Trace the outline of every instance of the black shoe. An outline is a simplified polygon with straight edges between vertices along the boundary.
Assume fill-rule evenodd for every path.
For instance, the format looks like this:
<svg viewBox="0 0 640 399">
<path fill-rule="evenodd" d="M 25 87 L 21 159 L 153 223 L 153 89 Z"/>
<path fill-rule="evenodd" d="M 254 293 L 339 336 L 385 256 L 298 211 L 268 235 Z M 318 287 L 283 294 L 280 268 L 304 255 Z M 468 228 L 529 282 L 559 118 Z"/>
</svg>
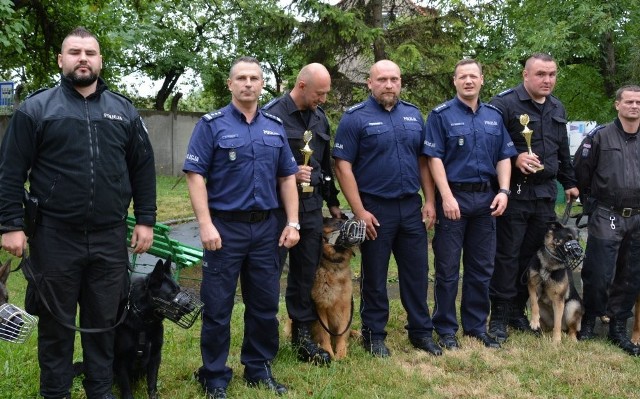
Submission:
<svg viewBox="0 0 640 399">
<path fill-rule="evenodd" d="M 206 390 L 206 398 L 209 399 L 227 399 L 226 388 L 222 387 L 217 387 L 210 390 Z"/>
<path fill-rule="evenodd" d="M 498 342 L 486 333 L 472 334 L 465 333 L 464 335 L 475 338 L 483 343 L 485 347 L 490 348 L 496 349 L 501 348 L 501 346 L 499 342 Z"/>
<path fill-rule="evenodd" d="M 376 339 L 369 342 L 363 340 L 363 345 L 364 349 L 372 355 L 376 357 L 386 358 L 390 356 L 390 352 L 382 339 Z"/>
<path fill-rule="evenodd" d="M 498 342 L 503 343 L 507 340 L 508 336 L 507 325 L 510 312 L 510 303 L 503 300 L 491 300 L 491 312 L 489 322 L 488 334 Z"/>
<path fill-rule="evenodd" d="M 287 390 L 286 386 L 277 382 L 273 377 L 269 377 L 264 379 L 253 380 L 247 379 L 245 376 L 245 381 L 249 387 L 258 387 L 256 388 L 262 387 L 272 391 L 276 394 L 280 396 L 286 394 Z"/>
<path fill-rule="evenodd" d="M 595 325 L 596 321 L 595 317 L 583 317 L 581 325 L 581 330 L 579 331 L 578 338 L 580 340 L 589 340 L 593 339 L 597 336 L 595 332 Z"/>
<path fill-rule="evenodd" d="M 510 317 L 508 322 L 508 326 L 518 331 L 525 332 L 535 332 L 531 329 L 529 319 L 523 314 L 518 315 Z"/>
<path fill-rule="evenodd" d="M 627 322 L 626 319 L 619 319 L 611 318 L 609 325 L 609 333 L 608 337 L 611 342 L 620 348 L 628 354 L 632 356 L 640 356 L 640 347 L 639 347 L 631 342 L 627 334 L 626 327 Z"/>
<path fill-rule="evenodd" d="M 427 337 L 413 338 L 409 338 L 412 345 L 416 348 L 427 352 L 435 356 L 439 356 L 442 355 L 442 350 L 438 344 L 433 341 L 432 337 L 426 336 Z"/>
<path fill-rule="evenodd" d="M 311 332 L 309 324 L 307 323 L 292 321 L 292 345 L 297 348 L 297 355 L 299 360 L 318 365 L 329 365 L 331 361 L 330 354 L 311 339 Z"/>
<path fill-rule="evenodd" d="M 448 350 L 456 350 L 460 349 L 460 346 L 455 335 L 453 334 L 447 334 L 440 336 L 438 343 L 440 346 Z"/>
</svg>

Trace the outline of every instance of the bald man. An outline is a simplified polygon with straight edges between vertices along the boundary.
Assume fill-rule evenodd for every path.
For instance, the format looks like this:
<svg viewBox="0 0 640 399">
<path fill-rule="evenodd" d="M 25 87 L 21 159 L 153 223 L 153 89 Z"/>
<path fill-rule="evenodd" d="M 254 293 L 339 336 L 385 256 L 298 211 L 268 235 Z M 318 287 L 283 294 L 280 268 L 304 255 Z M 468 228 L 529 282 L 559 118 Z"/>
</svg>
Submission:
<svg viewBox="0 0 640 399">
<path fill-rule="evenodd" d="M 330 125 L 320 105 L 326 101 L 331 85 L 330 74 L 322 64 L 313 63 L 303 67 L 298 74 L 294 88 L 289 92 L 264 106 L 265 111 L 279 117 L 283 122 L 290 146 L 298 164 L 299 170 L 296 174 L 299 197 L 300 242 L 289 250 L 289 268 L 286 293 L 286 304 L 289 317 L 292 321 L 292 343 L 296 348 L 299 360 L 319 365 L 329 364 L 331 359 L 329 354 L 311 339 L 311 323 L 317 319 L 312 303 L 311 290 L 320 259 L 322 246 L 323 200 L 327 204 L 331 215 L 338 218 L 342 216 L 337 197 L 338 192 L 334 182 L 330 156 Z M 311 132 L 310 147 L 312 151 L 307 164 L 302 150 L 305 146 L 304 133 Z M 284 265 L 287 254 L 287 248 L 280 250 L 281 271 Z M 282 225 L 288 222 L 283 212 L 277 212 Z"/>
</svg>

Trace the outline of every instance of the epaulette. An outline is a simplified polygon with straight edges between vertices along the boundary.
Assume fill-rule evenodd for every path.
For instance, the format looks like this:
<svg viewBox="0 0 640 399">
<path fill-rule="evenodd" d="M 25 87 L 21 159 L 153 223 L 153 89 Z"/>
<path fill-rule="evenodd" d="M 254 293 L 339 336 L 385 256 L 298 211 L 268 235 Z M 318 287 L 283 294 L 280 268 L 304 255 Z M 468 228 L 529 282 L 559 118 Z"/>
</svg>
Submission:
<svg viewBox="0 0 640 399">
<path fill-rule="evenodd" d="M 123 98 L 129 102 L 129 103 L 133 103 L 133 101 L 131 99 L 124 95 L 118 92 L 110 91 L 112 93 L 118 96 Z"/>
<path fill-rule="evenodd" d="M 276 97 L 271 100 L 266 104 L 261 108 L 263 109 L 267 109 L 274 105 L 279 99 L 279 97 Z"/>
<path fill-rule="evenodd" d="M 417 109 L 420 109 L 415 104 L 402 100 L 399 101 L 405 105 L 407 105 L 413 107 Z"/>
<path fill-rule="evenodd" d="M 315 108 L 320 111 L 320 113 L 324 115 L 325 113 L 324 109 L 319 105 Z"/>
<path fill-rule="evenodd" d="M 502 111 L 497 107 L 489 103 L 484 103 L 484 105 L 495 110 L 496 111 L 500 114 L 502 115 Z"/>
<path fill-rule="evenodd" d="M 263 110 L 262 109 L 262 114 L 271 119 L 276 121 L 281 124 L 283 123 L 281 119 L 279 117 L 269 113 Z"/>
<path fill-rule="evenodd" d="M 449 103 L 447 102 L 445 102 L 435 107 L 432 111 L 433 112 L 438 113 L 445 109 L 446 109 L 449 107 Z"/>
<path fill-rule="evenodd" d="M 498 94 L 497 93 L 497 97 L 502 97 L 514 91 L 514 89 L 512 88 L 508 88 L 510 89 L 505 90 L 502 92 Z"/>
<path fill-rule="evenodd" d="M 47 90 L 49 90 L 49 88 L 41 88 L 29 94 L 26 98 L 30 98 L 35 96 Z"/>
<path fill-rule="evenodd" d="M 345 112 L 347 113 L 351 113 L 365 106 L 366 104 L 366 102 L 362 102 L 357 104 L 356 104 L 348 108 Z"/>
<path fill-rule="evenodd" d="M 606 126 L 607 125 L 598 125 L 595 127 L 585 135 L 588 137 L 593 138 L 597 132 Z"/>
<path fill-rule="evenodd" d="M 224 114 L 221 110 L 217 110 L 203 115 L 203 119 L 210 121 L 216 118 L 223 116 Z"/>
</svg>

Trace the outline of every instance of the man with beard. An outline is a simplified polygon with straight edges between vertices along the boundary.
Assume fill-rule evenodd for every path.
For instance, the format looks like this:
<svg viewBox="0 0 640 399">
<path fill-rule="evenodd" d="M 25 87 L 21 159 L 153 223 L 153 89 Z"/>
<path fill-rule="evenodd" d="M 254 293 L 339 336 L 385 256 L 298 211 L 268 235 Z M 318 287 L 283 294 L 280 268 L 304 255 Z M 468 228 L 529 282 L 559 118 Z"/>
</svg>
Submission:
<svg viewBox="0 0 640 399">
<path fill-rule="evenodd" d="M 156 198 L 154 158 L 146 129 L 138 113 L 129 100 L 110 91 L 99 76 L 103 62 L 96 37 L 84 28 L 76 28 L 64 40 L 57 60 L 62 73 L 60 86 L 38 92 L 29 97 L 13 115 L 0 148 L 0 228 L 3 249 L 18 257 L 25 255 L 27 240 L 24 231 L 25 212 L 22 203 L 25 180 L 30 182 L 30 196 L 39 200 L 38 216 L 27 215 L 38 223 L 29 238 L 30 270 L 38 279 L 38 290 L 54 313 L 37 303 L 26 300 L 27 312 L 38 315 L 38 354 L 40 370 L 40 394 L 46 398 L 69 398 L 74 373 L 72 367 L 77 306 L 80 305 L 80 327 L 99 330 L 81 333 L 85 374 L 83 384 L 88 398 L 111 398 L 114 327 L 127 298 L 128 276 L 127 227 L 125 221 L 132 197 L 136 221 L 130 245 L 135 253 L 143 253 L 151 247 L 156 216 Z M 27 292 L 35 290 L 34 281 L 29 281 Z"/>
<path fill-rule="evenodd" d="M 330 363 L 330 355 L 314 342 L 311 337 L 311 323 L 318 319 L 311 298 L 311 292 L 322 249 L 322 240 L 323 218 L 322 207 L 325 200 L 332 216 L 338 218 L 342 217 L 337 196 L 338 192 L 334 183 L 330 154 L 330 125 L 320 105 L 325 102 L 331 86 L 330 74 L 322 64 L 313 63 L 303 67 L 298 74 L 294 88 L 288 93 L 268 103 L 262 108 L 282 119 L 290 146 L 298 164 L 299 170 L 296 174 L 299 197 L 300 242 L 289 250 L 289 267 L 287 279 L 286 298 L 287 311 L 292 323 L 292 343 L 296 347 L 299 360 L 321 365 Z M 287 253 L 286 247 L 281 247 L 280 256 L 281 269 L 283 268 Z M 284 227 L 287 221 L 284 211 L 280 209 L 278 213 L 280 225 Z M 309 147 L 312 151 L 306 164 L 303 150 L 308 140 Z M 311 137 L 304 138 L 306 132 L 311 132 Z"/>
<path fill-rule="evenodd" d="M 362 260 L 361 269 L 361 312 L 363 343 L 365 350 L 377 357 L 388 357 L 390 353 L 385 343 L 386 333 L 385 329 L 389 316 L 389 302 L 387 294 L 387 278 L 390 256 L 392 251 L 397 262 L 401 301 L 408 315 L 407 329 L 411 345 L 438 357 L 443 351 L 432 339 L 433 326 L 427 304 L 427 278 L 428 274 L 427 251 L 428 240 L 425 222 L 432 228 L 435 216 L 434 184 L 428 168 L 427 160 L 421 153 L 424 136 L 422 115 L 416 106 L 398 99 L 401 89 L 401 75 L 399 67 L 389 60 L 381 60 L 371 67 L 368 84 L 371 94 L 368 99 L 347 109 L 341 120 L 337 130 L 333 155 L 336 160 L 336 176 L 356 218 L 365 221 L 368 240 L 361 245 Z M 427 202 L 423 207 L 419 191 L 421 187 Z"/>
</svg>

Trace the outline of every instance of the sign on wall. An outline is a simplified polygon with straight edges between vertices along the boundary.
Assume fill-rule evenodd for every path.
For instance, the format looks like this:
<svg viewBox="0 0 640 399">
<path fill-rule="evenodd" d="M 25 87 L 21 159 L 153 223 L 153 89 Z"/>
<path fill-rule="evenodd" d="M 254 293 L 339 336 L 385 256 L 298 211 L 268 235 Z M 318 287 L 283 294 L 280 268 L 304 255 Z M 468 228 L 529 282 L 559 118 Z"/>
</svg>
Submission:
<svg viewBox="0 0 640 399">
<path fill-rule="evenodd" d="M 12 112 L 14 93 L 14 82 L 0 82 L 0 113 L 4 113 L 8 114 Z"/>
</svg>

